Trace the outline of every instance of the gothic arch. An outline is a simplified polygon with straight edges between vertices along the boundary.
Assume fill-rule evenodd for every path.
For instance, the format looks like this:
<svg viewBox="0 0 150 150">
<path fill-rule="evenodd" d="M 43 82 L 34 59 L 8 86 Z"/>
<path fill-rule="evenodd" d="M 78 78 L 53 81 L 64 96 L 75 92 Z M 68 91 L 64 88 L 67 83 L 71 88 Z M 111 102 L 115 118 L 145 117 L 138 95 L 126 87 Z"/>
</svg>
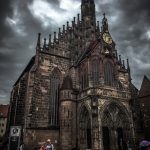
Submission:
<svg viewBox="0 0 150 150">
<path fill-rule="evenodd" d="M 49 125 L 54 127 L 59 125 L 59 91 L 61 79 L 61 73 L 59 69 L 58 68 L 54 68 L 52 72 L 51 71 L 50 80 L 50 90 L 49 105 Z"/>
<path fill-rule="evenodd" d="M 104 68 L 103 66 L 104 74 L 104 81 L 105 85 L 112 86 L 116 85 L 115 84 L 115 68 L 113 62 L 109 60 L 108 60 L 104 62 Z"/>
<path fill-rule="evenodd" d="M 116 100 L 112 100 L 110 103 L 110 101 L 106 101 L 103 105 L 100 112 L 100 116 L 103 117 L 103 114 L 105 110 L 109 107 L 109 105 L 113 104 L 116 105 L 121 109 L 122 109 L 127 116 L 129 118 L 130 118 L 130 114 L 127 108 L 125 107 L 127 106 L 125 106 L 120 102 Z"/>
<path fill-rule="evenodd" d="M 53 70 L 51 72 L 50 76 L 52 76 L 54 74 L 59 74 L 61 77 L 61 72 L 59 68 L 57 67 L 53 68 Z"/>
<path fill-rule="evenodd" d="M 88 149 L 90 149 L 92 145 L 91 130 L 91 114 L 89 110 L 86 105 L 82 105 L 80 108 L 79 119 L 79 143 L 81 150 Z"/>
<path fill-rule="evenodd" d="M 118 123 L 120 122 L 116 122 L 117 120 L 118 119 L 120 120 L 117 121 L 121 121 L 120 119 L 123 118 L 121 119 L 126 119 L 126 122 L 127 120 L 130 124 L 130 121 L 128 113 L 126 108 L 120 104 L 119 104 L 115 102 L 112 102 L 108 104 L 103 111 L 102 120 L 103 122 L 104 117 L 106 117 L 110 119 L 112 119 L 110 120 L 114 122 L 112 123 L 116 123 L 113 125 L 122 125 Z M 123 125 L 125 122 L 122 124 Z M 117 118 L 118 116 L 119 118 Z"/>
<path fill-rule="evenodd" d="M 91 118 L 91 108 L 89 104 L 90 103 L 84 102 L 82 102 L 80 106 L 79 108 L 78 106 L 78 111 L 80 115 L 84 107 L 86 108 L 90 115 Z"/>
<path fill-rule="evenodd" d="M 131 125 L 130 116 L 125 106 L 116 102 L 111 102 L 105 106 L 102 112 L 102 116 L 101 120 L 102 126 L 103 142 L 104 150 L 107 149 L 109 150 L 110 148 L 111 147 L 117 150 L 123 149 L 121 148 L 124 147 L 127 142 L 131 140 L 132 136 L 132 130 Z M 109 140 L 112 139 L 114 140 Z M 107 137 L 106 135 L 107 133 Z"/>
<path fill-rule="evenodd" d="M 96 85 L 98 85 L 100 80 L 100 60 L 96 57 L 95 57 L 91 60 L 90 69 L 91 67 L 90 72 L 91 72 L 90 75 L 91 73 L 91 78 L 93 82 L 93 86 Z"/>
<path fill-rule="evenodd" d="M 88 71 L 87 63 L 83 63 L 80 67 L 80 76 L 79 74 L 80 78 L 81 89 L 84 89 L 88 87 L 89 85 Z"/>
</svg>

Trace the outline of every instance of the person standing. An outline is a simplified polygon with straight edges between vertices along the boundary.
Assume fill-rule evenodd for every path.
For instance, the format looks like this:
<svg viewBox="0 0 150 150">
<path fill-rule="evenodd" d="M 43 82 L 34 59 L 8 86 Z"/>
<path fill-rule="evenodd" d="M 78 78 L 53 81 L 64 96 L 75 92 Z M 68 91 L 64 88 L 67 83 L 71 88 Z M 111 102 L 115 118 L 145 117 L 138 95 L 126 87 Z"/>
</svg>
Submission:
<svg viewBox="0 0 150 150">
<path fill-rule="evenodd" d="M 46 150 L 54 150 L 54 148 L 53 143 L 52 145 L 50 139 L 47 140 Z"/>
</svg>

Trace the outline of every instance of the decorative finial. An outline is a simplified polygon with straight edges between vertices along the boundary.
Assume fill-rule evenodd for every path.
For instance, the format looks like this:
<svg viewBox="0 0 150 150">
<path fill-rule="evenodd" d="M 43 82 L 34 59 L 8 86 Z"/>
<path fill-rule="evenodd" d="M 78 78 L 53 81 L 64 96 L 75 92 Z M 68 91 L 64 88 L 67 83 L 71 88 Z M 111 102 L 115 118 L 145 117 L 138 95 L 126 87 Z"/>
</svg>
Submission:
<svg viewBox="0 0 150 150">
<path fill-rule="evenodd" d="M 54 42 L 56 42 L 56 32 L 54 32 Z"/>
<path fill-rule="evenodd" d="M 80 21 L 80 14 L 77 14 L 78 18 L 78 24 Z"/>
<path fill-rule="evenodd" d="M 69 29 L 69 22 L 67 20 L 67 29 Z"/>
<path fill-rule="evenodd" d="M 58 38 L 62 37 L 61 36 L 61 28 L 57 29 L 59 30 L 58 33 Z"/>
<path fill-rule="evenodd" d="M 74 17 L 74 22 L 76 25 L 76 17 Z"/>
<path fill-rule="evenodd" d="M 38 39 L 37 44 L 37 48 L 40 48 L 41 44 L 41 33 L 38 33 Z"/>
<path fill-rule="evenodd" d="M 130 69 L 129 60 L 127 58 L 127 70 L 129 74 L 129 79 L 130 83 L 132 79 L 131 77 L 131 74 Z"/>
<path fill-rule="evenodd" d="M 63 33 L 65 33 L 65 25 L 63 25 Z"/>
<path fill-rule="evenodd" d="M 115 52 L 116 58 L 118 61 L 118 53 L 116 49 Z"/>
<path fill-rule="evenodd" d="M 97 21 L 97 28 L 99 29 L 100 28 L 99 23 L 99 21 Z"/>
<path fill-rule="evenodd" d="M 130 71 L 130 69 L 129 60 L 127 58 L 127 70 Z"/>
<path fill-rule="evenodd" d="M 123 62 L 123 68 L 125 68 L 125 63 L 123 59 L 122 64 Z"/>
<path fill-rule="evenodd" d="M 49 34 L 49 46 L 51 46 L 51 34 Z"/>
<path fill-rule="evenodd" d="M 106 18 L 105 15 L 106 17 L 105 11 L 103 14 L 104 18 Z"/>
<path fill-rule="evenodd" d="M 72 21 L 72 27 L 74 27 L 74 21 Z"/>
<path fill-rule="evenodd" d="M 44 38 L 44 43 L 43 48 L 46 48 L 46 38 Z"/>
<path fill-rule="evenodd" d="M 121 55 L 119 55 L 119 61 L 122 65 Z"/>
<path fill-rule="evenodd" d="M 102 28 L 104 32 L 107 31 L 108 31 L 108 23 L 105 12 L 103 15 L 104 16 L 102 20 Z"/>
</svg>

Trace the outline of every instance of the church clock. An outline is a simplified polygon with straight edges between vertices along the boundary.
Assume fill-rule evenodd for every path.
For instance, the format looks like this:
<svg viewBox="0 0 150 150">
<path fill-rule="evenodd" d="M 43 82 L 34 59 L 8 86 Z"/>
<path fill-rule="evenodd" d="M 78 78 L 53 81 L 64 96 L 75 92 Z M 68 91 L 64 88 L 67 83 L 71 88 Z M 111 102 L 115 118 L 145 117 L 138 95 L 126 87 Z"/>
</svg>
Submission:
<svg viewBox="0 0 150 150">
<path fill-rule="evenodd" d="M 105 32 L 103 35 L 103 39 L 107 44 L 111 44 L 112 43 L 112 39 L 110 35 L 110 34 Z"/>
</svg>

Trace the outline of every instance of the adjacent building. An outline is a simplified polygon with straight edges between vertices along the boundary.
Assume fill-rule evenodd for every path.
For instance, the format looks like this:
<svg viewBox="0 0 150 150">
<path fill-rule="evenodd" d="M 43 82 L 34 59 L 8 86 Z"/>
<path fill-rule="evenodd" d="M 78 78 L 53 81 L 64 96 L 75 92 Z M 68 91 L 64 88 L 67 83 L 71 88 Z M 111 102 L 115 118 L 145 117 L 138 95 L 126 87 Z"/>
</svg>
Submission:
<svg viewBox="0 0 150 150">
<path fill-rule="evenodd" d="M 22 141 L 25 145 L 25 149 L 30 149 L 50 138 L 56 150 L 70 150 L 74 148 L 80 148 L 80 150 L 90 149 L 95 150 L 120 150 L 128 144 L 132 145 L 134 142 L 135 133 L 134 132 L 134 126 L 130 104 L 133 88 L 131 81 L 130 68 L 128 60 L 125 62 L 118 53 L 115 46 L 116 45 L 109 30 L 108 21 L 104 13 L 102 20 L 102 24 L 96 21 L 95 4 L 94 0 L 81 0 L 81 16 L 79 13 L 76 19 L 76 16 L 71 23 L 67 22 L 67 26 L 63 25 L 63 29 L 59 28 L 58 35 L 55 31 L 52 39 L 50 34 L 48 41 L 45 38 L 43 44 L 41 44 L 41 34 L 38 35 L 36 50 L 36 53 L 16 82 L 12 90 L 10 103 L 11 107 L 10 112 L 11 112 L 9 124 L 11 126 L 22 126 Z"/>
<path fill-rule="evenodd" d="M 146 140 L 150 140 L 150 79 L 146 76 L 144 76 L 143 81 L 141 87 L 139 91 L 138 100 L 140 104 L 141 114 L 141 121 L 142 125 L 143 133 L 144 136 L 143 136 Z"/>
<path fill-rule="evenodd" d="M 9 109 L 9 105 L 0 105 L 0 138 L 2 139 L 5 134 L 7 125 L 8 113 Z"/>
</svg>

